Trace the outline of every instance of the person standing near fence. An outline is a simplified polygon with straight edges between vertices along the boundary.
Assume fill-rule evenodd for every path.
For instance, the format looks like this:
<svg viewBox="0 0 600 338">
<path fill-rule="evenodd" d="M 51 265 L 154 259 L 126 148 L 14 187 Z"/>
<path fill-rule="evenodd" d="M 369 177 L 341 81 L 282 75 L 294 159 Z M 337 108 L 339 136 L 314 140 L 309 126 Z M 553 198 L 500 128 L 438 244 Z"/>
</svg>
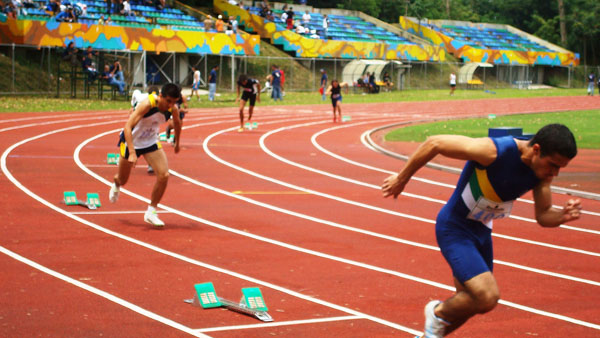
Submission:
<svg viewBox="0 0 600 338">
<path fill-rule="evenodd" d="M 219 66 L 217 65 L 212 68 L 212 69 L 209 75 L 209 80 L 208 78 L 209 86 L 209 101 L 214 101 L 215 99 L 216 90 L 217 86 L 217 71 L 219 70 Z"/>
<path fill-rule="evenodd" d="M 529 141 L 516 139 L 511 136 L 475 138 L 457 135 L 433 135 L 419 146 L 399 172 L 386 178 L 382 186 L 383 196 L 397 198 L 418 170 L 439 154 L 452 158 L 467 161 L 463 169 L 453 194 L 438 214 L 435 227 L 436 238 L 442 254 L 450 266 L 453 274 L 456 290 L 454 295 L 444 301 L 433 300 L 425 306 L 425 338 L 439 338 L 451 333 L 473 316 L 491 311 L 497 304 L 500 297 L 498 285 L 493 273 L 493 259 L 492 232 L 493 220 L 508 217 L 514 201 L 531 189 L 533 193 L 535 218 L 542 227 L 556 227 L 580 217 L 581 207 L 579 199 L 569 199 L 563 208 L 554 208 L 552 202 L 551 181 L 578 154 L 574 136 L 566 126 L 559 124 L 550 124 L 541 128 Z"/>
<path fill-rule="evenodd" d="M 281 90 L 281 73 L 278 66 L 276 65 L 272 65 L 271 68 L 272 68 L 272 72 L 270 76 L 270 81 L 272 88 L 271 96 L 274 101 L 277 101 L 277 99 L 282 100 Z"/>
<path fill-rule="evenodd" d="M 194 93 L 196 93 L 197 99 L 200 100 L 200 97 L 198 92 L 200 85 L 200 80 L 201 74 L 199 70 L 194 66 L 193 68 L 192 66 L 193 77 L 192 90 L 191 94 L 190 99 L 194 97 Z"/>
<path fill-rule="evenodd" d="M 453 72 L 452 71 L 449 78 L 450 92 L 450 96 L 453 96 L 456 86 L 456 74 Z"/>
<path fill-rule="evenodd" d="M 322 100 L 325 101 L 326 97 L 326 91 L 328 79 L 325 69 L 320 69 L 321 74 L 322 74 L 320 82 L 320 91 L 322 95 Z"/>
<path fill-rule="evenodd" d="M 594 94 L 595 76 L 593 72 L 589 72 L 591 73 L 588 76 L 588 88 L 587 90 L 588 96 L 593 96 Z"/>
<path fill-rule="evenodd" d="M 237 83 L 237 90 L 236 103 L 239 99 L 240 104 L 239 107 L 240 129 L 239 127 L 238 132 L 244 132 L 244 108 L 247 101 L 249 101 L 249 111 L 248 123 L 252 118 L 253 112 L 256 101 L 260 102 L 260 96 L 261 88 L 260 83 L 258 80 L 250 78 L 244 74 L 239 76 Z M 240 99 L 240 91 L 243 92 Z"/>
</svg>

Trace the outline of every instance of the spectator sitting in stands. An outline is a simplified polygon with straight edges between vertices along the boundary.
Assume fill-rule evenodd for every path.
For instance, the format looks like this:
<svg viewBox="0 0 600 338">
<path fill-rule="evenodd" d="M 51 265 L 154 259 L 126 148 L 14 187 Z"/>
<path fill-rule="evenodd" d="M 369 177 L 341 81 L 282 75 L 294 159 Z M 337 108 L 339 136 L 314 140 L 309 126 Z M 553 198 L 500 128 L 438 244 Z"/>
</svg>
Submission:
<svg viewBox="0 0 600 338">
<path fill-rule="evenodd" d="M 99 19 L 97 20 L 97 24 L 100 25 L 104 25 L 105 21 L 104 15 L 101 15 Z"/>
<path fill-rule="evenodd" d="M 383 77 L 382 80 L 385 86 L 385 90 L 388 91 L 392 90 L 393 84 L 391 81 L 391 78 L 387 72 L 386 72 Z"/>
<path fill-rule="evenodd" d="M 110 71 L 110 69 L 109 65 L 105 65 L 104 68 L 104 72 L 102 76 L 102 79 L 106 81 L 109 85 L 115 86 L 118 88 L 119 92 L 121 95 L 125 95 L 124 89 L 126 84 L 122 81 L 117 80 L 115 77 L 115 73 Z"/>
<path fill-rule="evenodd" d="M 113 64 L 113 65 L 110 66 L 110 71 L 113 75 L 114 73 L 114 78 L 118 81 L 125 83 L 124 75 L 123 74 L 122 67 L 119 61 L 117 60 L 115 60 Z"/>
<path fill-rule="evenodd" d="M 104 24 L 107 25 L 112 25 L 112 20 L 110 16 L 109 16 L 105 19 Z"/>
<path fill-rule="evenodd" d="M 83 70 L 87 75 L 88 73 L 88 79 L 91 83 L 92 82 L 96 80 L 98 74 L 93 61 L 93 56 L 90 52 L 83 58 L 82 65 Z"/>
<path fill-rule="evenodd" d="M 284 8 L 283 14 L 282 12 L 281 16 L 281 20 L 282 22 L 287 24 L 288 13 L 287 13 Z M 285 9 L 285 6 L 284 7 Z"/>
<path fill-rule="evenodd" d="M 72 23 L 77 21 L 77 19 L 74 13 L 73 12 L 73 8 L 70 6 L 68 6 L 65 11 L 60 12 L 56 17 L 56 21 L 63 22 L 68 22 Z"/>
<path fill-rule="evenodd" d="M 54 16 L 55 15 L 58 14 L 60 10 L 60 1 L 58 0 L 49 0 L 46 6 L 46 10 L 52 12 Z"/>
<path fill-rule="evenodd" d="M 299 24 L 296 27 L 296 33 L 299 34 L 305 34 L 306 30 L 304 27 Z"/>
<path fill-rule="evenodd" d="M 133 14 L 133 12 L 131 10 L 131 6 L 128 1 L 124 0 L 122 4 L 123 6 L 121 12 L 122 15 L 127 16 L 132 16 Z"/>
<path fill-rule="evenodd" d="M 78 57 L 77 59 L 78 50 L 75 46 L 74 42 L 72 40 L 67 46 L 64 51 L 62 57 L 63 60 L 66 61 L 71 62 L 72 66 L 76 66 L 78 63 Z"/>
</svg>

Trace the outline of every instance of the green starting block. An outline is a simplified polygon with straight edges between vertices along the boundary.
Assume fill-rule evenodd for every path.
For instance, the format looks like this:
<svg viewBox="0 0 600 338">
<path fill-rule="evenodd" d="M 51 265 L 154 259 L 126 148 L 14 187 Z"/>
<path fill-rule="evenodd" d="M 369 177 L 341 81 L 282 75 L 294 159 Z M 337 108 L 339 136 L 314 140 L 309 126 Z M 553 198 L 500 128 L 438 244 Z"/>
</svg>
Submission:
<svg viewBox="0 0 600 338">
<path fill-rule="evenodd" d="M 247 122 L 244 124 L 244 128 L 248 130 L 257 129 L 258 127 L 258 123 L 256 122 Z"/>
<path fill-rule="evenodd" d="M 347 115 L 343 116 L 342 117 L 342 122 L 346 122 L 351 121 L 351 116 Z"/>
<path fill-rule="evenodd" d="M 193 285 L 196 292 L 193 299 L 185 299 L 184 302 L 207 309 L 212 308 L 224 307 L 232 311 L 251 316 L 265 322 L 271 322 L 273 321 L 272 317 L 268 314 L 266 305 L 260 289 L 256 287 L 244 288 L 242 290 L 243 295 L 239 303 L 224 299 L 217 296 L 214 286 L 210 281 L 205 283 Z"/>
<path fill-rule="evenodd" d="M 64 199 L 64 201 L 66 205 L 78 205 L 78 201 L 76 195 L 76 193 L 72 191 L 66 191 L 63 193 Z"/>
<path fill-rule="evenodd" d="M 94 205 L 96 207 L 101 207 L 100 199 L 98 193 L 87 193 L 87 197 L 86 204 L 90 205 Z"/>
<path fill-rule="evenodd" d="M 112 153 L 108 153 L 107 156 L 107 162 L 108 164 L 112 164 L 117 165 L 119 160 L 120 155 L 118 154 Z"/>
<path fill-rule="evenodd" d="M 87 193 L 87 201 L 85 202 L 78 200 L 75 191 L 64 191 L 63 194 L 64 203 L 69 206 L 72 205 L 79 205 L 85 207 L 89 209 L 96 209 L 101 206 L 99 197 L 97 193 Z"/>
<path fill-rule="evenodd" d="M 160 133 L 159 136 L 159 141 L 167 141 L 166 133 Z"/>
</svg>

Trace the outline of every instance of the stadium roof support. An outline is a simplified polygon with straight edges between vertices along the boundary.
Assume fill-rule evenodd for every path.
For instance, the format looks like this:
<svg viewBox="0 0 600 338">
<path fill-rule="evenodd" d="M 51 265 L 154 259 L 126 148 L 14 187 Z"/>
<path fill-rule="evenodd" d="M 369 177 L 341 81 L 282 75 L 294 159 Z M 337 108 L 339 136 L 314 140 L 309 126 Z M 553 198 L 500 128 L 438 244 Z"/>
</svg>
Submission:
<svg viewBox="0 0 600 338">
<path fill-rule="evenodd" d="M 342 76 L 342 81 L 350 84 L 354 83 L 357 79 L 363 75 L 365 71 L 370 73 L 374 73 L 376 78 L 381 78 L 381 74 L 385 67 L 390 64 L 395 65 L 402 65 L 402 62 L 398 61 L 369 60 L 353 60 L 346 65 L 343 69 Z"/>
<path fill-rule="evenodd" d="M 493 67 L 493 65 L 489 63 L 479 63 L 475 62 L 477 63 L 469 63 L 460 68 L 458 72 L 458 84 L 467 84 L 473 79 L 473 75 L 475 71 L 478 67 L 487 68 Z M 485 79 L 484 77 L 484 81 L 485 83 Z"/>
</svg>

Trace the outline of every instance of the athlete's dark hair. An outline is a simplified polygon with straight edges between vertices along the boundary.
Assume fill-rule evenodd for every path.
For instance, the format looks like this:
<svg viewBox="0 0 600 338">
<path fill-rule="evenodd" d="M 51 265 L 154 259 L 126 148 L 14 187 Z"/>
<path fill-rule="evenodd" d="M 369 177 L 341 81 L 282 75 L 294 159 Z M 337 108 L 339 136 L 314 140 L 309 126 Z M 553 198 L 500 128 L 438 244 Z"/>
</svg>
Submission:
<svg viewBox="0 0 600 338">
<path fill-rule="evenodd" d="M 173 83 L 166 83 L 161 89 L 161 95 L 164 97 L 169 97 L 177 99 L 181 97 L 181 91 L 179 86 Z"/>
<path fill-rule="evenodd" d="M 238 82 L 241 83 L 242 83 L 248 79 L 248 76 L 245 74 L 241 74 L 238 78 Z"/>
<path fill-rule="evenodd" d="M 570 130 L 565 126 L 561 124 L 550 124 L 541 128 L 533 137 L 529 143 L 529 147 L 539 143 L 542 157 L 555 154 L 558 154 L 567 158 L 571 159 L 575 157 L 577 153 L 577 148 L 574 136 Z"/>
</svg>

